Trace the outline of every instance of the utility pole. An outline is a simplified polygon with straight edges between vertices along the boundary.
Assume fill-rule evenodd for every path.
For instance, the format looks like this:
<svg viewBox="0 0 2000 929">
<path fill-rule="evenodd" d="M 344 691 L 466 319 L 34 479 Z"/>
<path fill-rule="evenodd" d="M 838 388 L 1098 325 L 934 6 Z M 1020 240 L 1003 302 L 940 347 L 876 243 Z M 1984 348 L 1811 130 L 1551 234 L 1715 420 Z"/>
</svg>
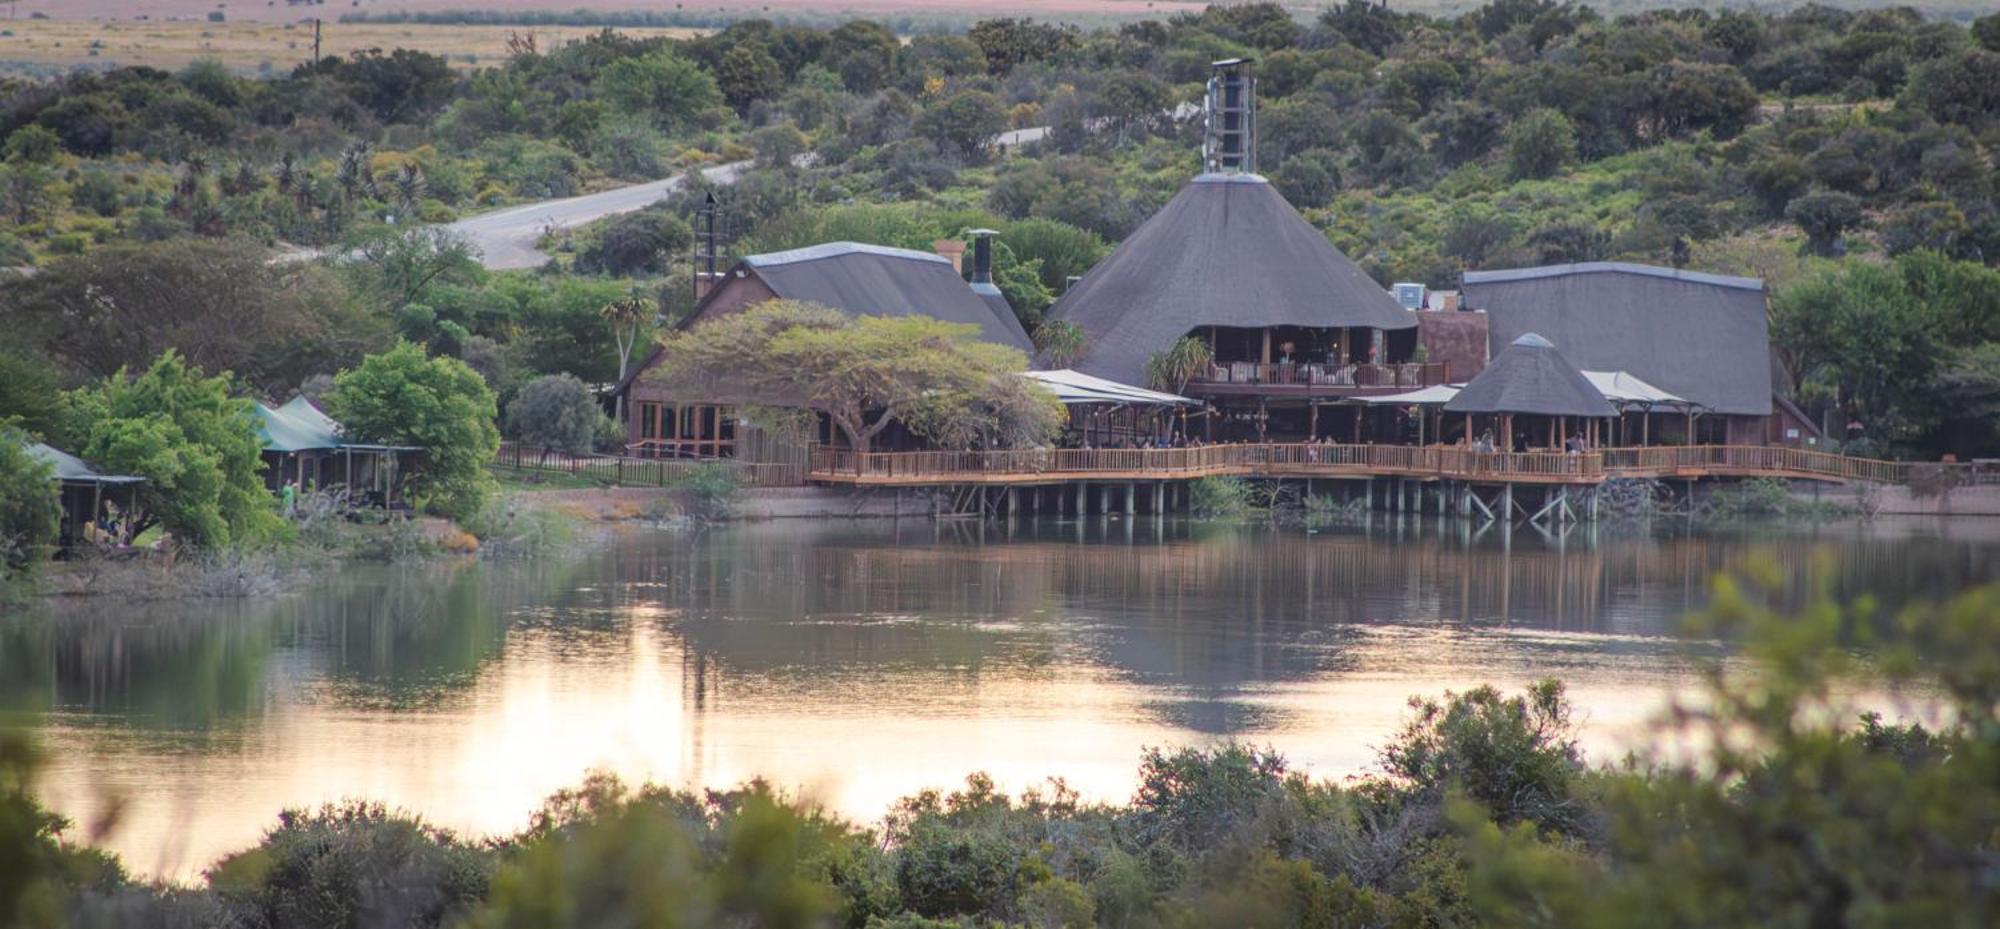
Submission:
<svg viewBox="0 0 2000 929">
<path fill-rule="evenodd" d="M 313 44 L 313 63 L 316 67 L 321 59 L 322 35 L 321 29 L 322 25 L 322 19 L 316 16 L 313 20 L 314 27 Z"/>
</svg>

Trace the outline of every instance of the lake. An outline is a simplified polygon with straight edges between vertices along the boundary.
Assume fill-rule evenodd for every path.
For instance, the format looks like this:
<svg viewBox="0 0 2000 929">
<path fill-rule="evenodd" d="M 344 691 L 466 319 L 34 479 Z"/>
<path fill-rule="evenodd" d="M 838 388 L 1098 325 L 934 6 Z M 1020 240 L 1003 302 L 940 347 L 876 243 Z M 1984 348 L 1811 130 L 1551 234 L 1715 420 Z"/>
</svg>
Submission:
<svg viewBox="0 0 2000 929">
<path fill-rule="evenodd" d="M 1089 799 L 1127 800 L 1143 748 L 1238 741 L 1274 747 L 1317 776 L 1363 773 L 1405 717 L 1408 696 L 1558 676 L 1570 685 L 1593 757 L 1609 759 L 1645 741 L 1649 717 L 1694 683 L 1699 660 L 1722 649 L 1672 636 L 1717 570 L 1761 560 L 1780 568 L 1797 593 L 1818 585 L 1899 600 L 1937 597 L 2000 574 L 2000 520 L 1853 523 L 1775 533 L 1616 532 L 1585 527 L 1556 538 L 1531 529 L 1474 534 L 1454 521 L 1316 532 L 1144 518 L 1056 522 L 772 522 L 690 530 L 632 529 L 546 557 L 351 566 L 289 596 L 263 600 L 130 604 L 103 599 L 39 603 L 0 622 L 0 701 L 36 728 L 50 757 L 42 792 L 54 807 L 85 823 L 122 803 L 109 844 L 134 872 L 191 880 L 222 854 L 253 844 L 281 809 L 354 797 L 378 800 L 464 833 L 501 834 L 519 828 L 543 797 L 596 769 L 677 786 L 727 787 L 760 776 L 872 824 L 898 797 L 984 771 L 1012 790 L 1060 777 Z"/>
</svg>

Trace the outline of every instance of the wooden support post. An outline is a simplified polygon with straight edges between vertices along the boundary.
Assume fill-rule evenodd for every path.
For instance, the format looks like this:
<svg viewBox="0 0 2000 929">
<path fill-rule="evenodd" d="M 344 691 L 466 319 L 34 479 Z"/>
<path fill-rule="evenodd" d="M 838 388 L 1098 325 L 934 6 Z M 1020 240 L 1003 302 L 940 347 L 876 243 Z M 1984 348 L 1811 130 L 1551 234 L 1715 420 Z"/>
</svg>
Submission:
<svg viewBox="0 0 2000 929">
<path fill-rule="evenodd" d="M 1124 514 L 1129 517 L 1136 513 L 1136 484 L 1128 481 L 1125 485 L 1123 498 L 1124 508 Z"/>
<path fill-rule="evenodd" d="M 1514 514 L 1513 483 L 1502 483 L 1502 501 L 1501 508 L 1503 521 L 1511 523 Z"/>
<path fill-rule="evenodd" d="M 1163 515 L 1165 511 L 1165 483 L 1157 481 L 1153 483 L 1152 503 L 1153 515 L 1158 516 Z"/>
<path fill-rule="evenodd" d="M 1110 498 L 1109 493 L 1110 489 L 1108 484 L 1100 484 L 1097 488 L 1097 510 L 1100 515 L 1108 515 L 1110 512 L 1109 502 Z"/>
<path fill-rule="evenodd" d="M 1018 488 L 1010 485 L 1006 490 L 1006 515 L 1009 520 L 1014 519 L 1019 513 L 1019 499 Z"/>
</svg>

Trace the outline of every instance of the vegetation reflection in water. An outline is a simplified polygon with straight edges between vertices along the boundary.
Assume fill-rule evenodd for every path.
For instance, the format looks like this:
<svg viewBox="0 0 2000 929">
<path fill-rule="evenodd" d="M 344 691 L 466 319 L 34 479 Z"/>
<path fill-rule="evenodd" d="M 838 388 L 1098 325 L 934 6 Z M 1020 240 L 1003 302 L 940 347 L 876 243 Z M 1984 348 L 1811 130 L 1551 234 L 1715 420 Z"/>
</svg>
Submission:
<svg viewBox="0 0 2000 929">
<path fill-rule="evenodd" d="M 10 706 L 50 710 L 41 734 L 55 764 L 43 786 L 53 805 L 85 822 L 113 798 L 127 804 L 112 846 L 137 870 L 185 877 L 256 838 L 280 808 L 359 796 L 407 807 L 442 825 L 479 834 L 514 831 L 543 797 L 599 767 L 636 781 L 723 786 L 761 775 L 806 790 L 866 822 L 900 796 L 983 770 L 1013 789 L 1060 775 L 1091 798 L 1129 797 L 1140 748 L 1236 738 L 1274 746 L 1317 775 L 1358 772 L 1404 716 L 1407 696 L 1553 676 L 1568 681 L 1593 748 L 1617 745 L 1688 676 L 1683 650 L 1666 637 L 1714 572 L 1756 556 L 1780 566 L 1800 589 L 1815 582 L 1895 600 L 1938 595 L 1994 575 L 2000 544 L 1884 527 L 1790 536 L 1584 535 L 1462 538 L 1458 529 L 1296 532 L 1142 520 L 1076 523 L 747 525 L 694 533 L 638 533 L 575 557 L 356 570 L 277 603 L 59 604 L 0 626 L 0 683 Z"/>
</svg>

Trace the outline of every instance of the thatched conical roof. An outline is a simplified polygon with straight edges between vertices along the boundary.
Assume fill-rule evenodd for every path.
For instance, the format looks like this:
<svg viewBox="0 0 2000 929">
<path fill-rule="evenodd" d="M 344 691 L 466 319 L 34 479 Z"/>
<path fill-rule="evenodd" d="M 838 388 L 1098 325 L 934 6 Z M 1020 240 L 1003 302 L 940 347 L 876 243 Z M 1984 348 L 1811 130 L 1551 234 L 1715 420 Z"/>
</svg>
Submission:
<svg viewBox="0 0 2000 929">
<path fill-rule="evenodd" d="M 1536 414 L 1556 416 L 1607 417 L 1616 415 L 1616 409 L 1593 384 L 1558 352 L 1553 344 L 1535 333 L 1524 334 L 1498 355 L 1443 408 L 1451 412 Z"/>
<path fill-rule="evenodd" d="M 1208 325 L 1257 328 L 1269 326 L 1411 328 L 1417 320 L 1298 214 L 1263 177 L 1253 174 L 1210 174 L 1197 177 L 1057 301 L 1049 317 L 1077 325 L 1089 336 L 1089 353 L 1071 367 L 1086 373 L 1126 383 L 1144 383 L 1146 359 L 1193 330 Z"/>
</svg>

